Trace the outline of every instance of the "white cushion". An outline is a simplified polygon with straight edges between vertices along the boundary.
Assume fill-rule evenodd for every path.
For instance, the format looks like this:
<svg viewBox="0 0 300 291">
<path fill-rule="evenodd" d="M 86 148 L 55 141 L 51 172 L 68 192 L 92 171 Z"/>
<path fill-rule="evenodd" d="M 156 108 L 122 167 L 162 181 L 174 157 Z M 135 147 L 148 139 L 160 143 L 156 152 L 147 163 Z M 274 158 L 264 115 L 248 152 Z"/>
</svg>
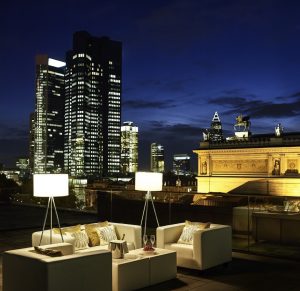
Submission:
<svg viewBox="0 0 300 291">
<path fill-rule="evenodd" d="M 75 250 L 84 249 L 88 248 L 89 239 L 85 231 L 77 231 L 79 232 L 68 233 L 68 232 L 65 234 L 72 236 L 74 239 L 75 237 L 74 244 Z"/>
<path fill-rule="evenodd" d="M 199 222 L 193 222 L 186 220 L 185 223 L 185 225 L 180 236 L 178 243 L 184 244 L 188 244 L 192 245 L 193 243 L 193 234 L 197 231 L 203 229 L 209 228 L 210 227 L 210 223 L 209 222 L 205 223 Z"/>
<path fill-rule="evenodd" d="M 100 227 L 96 229 L 99 237 L 100 239 L 100 245 L 108 245 L 110 241 L 118 239 L 116 234 L 114 225 L 107 225 L 109 226 L 101 227 Z"/>
</svg>

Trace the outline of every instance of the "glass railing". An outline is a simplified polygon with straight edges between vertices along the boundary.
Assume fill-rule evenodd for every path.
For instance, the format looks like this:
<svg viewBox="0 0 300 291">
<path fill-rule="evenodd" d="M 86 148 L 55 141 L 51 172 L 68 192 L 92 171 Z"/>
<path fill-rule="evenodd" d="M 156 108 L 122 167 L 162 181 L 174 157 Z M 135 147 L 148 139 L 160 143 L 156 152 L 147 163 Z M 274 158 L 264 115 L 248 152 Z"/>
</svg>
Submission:
<svg viewBox="0 0 300 291">
<path fill-rule="evenodd" d="M 244 252 L 290 259 L 300 260 L 300 197 L 251 195 L 237 195 L 216 193 L 207 195 L 184 191 L 180 188 L 176 191 L 152 192 L 153 202 L 160 226 L 182 222 L 186 220 L 232 225 L 232 243 L 233 251 Z M 75 203 L 73 198 L 72 207 L 68 207 L 68 202 L 58 201 L 63 198 L 56 199 L 59 215 L 63 225 L 70 225 L 74 223 L 83 223 L 105 220 L 140 225 L 145 204 L 145 196 L 146 192 L 115 188 L 113 189 L 88 189 L 82 197 L 85 197 L 84 202 L 79 205 Z M 40 228 L 44 217 L 46 199 L 38 203 L 20 195 L 9 204 L 0 204 L 0 235 L 3 230 L 28 228 Z M 152 201 L 148 200 L 148 207 L 147 226 L 153 233 L 158 225 L 154 214 Z"/>
</svg>

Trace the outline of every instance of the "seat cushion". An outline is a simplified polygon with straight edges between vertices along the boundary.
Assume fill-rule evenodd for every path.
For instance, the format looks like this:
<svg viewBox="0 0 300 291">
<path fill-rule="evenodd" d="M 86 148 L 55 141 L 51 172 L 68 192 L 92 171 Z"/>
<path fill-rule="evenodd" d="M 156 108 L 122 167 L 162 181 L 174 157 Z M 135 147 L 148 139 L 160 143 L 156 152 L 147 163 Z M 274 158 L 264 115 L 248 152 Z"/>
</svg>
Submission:
<svg viewBox="0 0 300 291">
<path fill-rule="evenodd" d="M 172 250 L 177 252 L 177 257 L 182 257 L 191 259 L 192 257 L 193 259 L 193 246 L 188 244 L 172 243 L 168 244 L 165 244 L 164 248 L 167 249 Z"/>
</svg>

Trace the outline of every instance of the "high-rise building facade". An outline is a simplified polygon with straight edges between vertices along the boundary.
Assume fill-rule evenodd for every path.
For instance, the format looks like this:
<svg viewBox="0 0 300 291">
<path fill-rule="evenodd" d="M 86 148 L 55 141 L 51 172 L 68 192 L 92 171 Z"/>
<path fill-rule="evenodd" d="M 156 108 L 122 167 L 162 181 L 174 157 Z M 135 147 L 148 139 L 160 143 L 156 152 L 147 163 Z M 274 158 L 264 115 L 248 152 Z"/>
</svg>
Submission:
<svg viewBox="0 0 300 291">
<path fill-rule="evenodd" d="M 190 161 L 190 156 L 186 154 L 174 154 L 173 157 L 173 172 L 177 175 L 189 175 L 191 174 Z"/>
<path fill-rule="evenodd" d="M 161 144 L 153 143 L 151 145 L 151 171 L 154 172 L 164 172 L 164 148 Z"/>
<path fill-rule="evenodd" d="M 106 37 L 94 37 L 86 32 L 76 32 L 73 37 L 73 49 L 67 53 L 66 59 L 65 94 L 65 132 L 64 159 L 66 172 L 74 176 L 104 176 L 117 174 L 120 170 L 121 134 L 121 84 L 122 62 L 122 46 L 121 42 L 111 40 Z"/>
<path fill-rule="evenodd" d="M 138 127 L 134 125 L 134 123 L 130 121 L 125 121 L 127 122 L 123 122 L 123 124 L 121 127 L 121 169 L 124 174 L 137 172 L 138 170 Z"/>
<path fill-rule="evenodd" d="M 34 123 L 35 114 L 33 111 L 31 114 L 30 112 L 29 123 L 29 169 L 30 173 L 32 173 L 34 168 L 34 129 L 35 121 Z"/>
<path fill-rule="evenodd" d="M 34 123 L 32 131 L 34 137 L 33 156 L 33 173 L 50 173 L 61 172 L 63 169 L 63 135 L 64 113 L 64 71 L 65 63 L 60 61 L 49 58 L 47 55 L 36 55 L 36 93 L 35 102 Z"/>
<path fill-rule="evenodd" d="M 215 112 L 211 123 L 210 132 L 210 138 L 208 138 L 212 141 L 221 141 L 223 140 L 223 136 L 222 127 L 221 121 L 217 112 Z"/>
<path fill-rule="evenodd" d="M 217 112 L 215 112 L 213 117 L 211 123 L 210 129 L 206 129 L 203 133 L 204 142 L 205 141 L 211 141 L 215 142 L 217 141 L 221 141 L 224 139 L 223 136 L 222 125 L 221 121 Z"/>
</svg>

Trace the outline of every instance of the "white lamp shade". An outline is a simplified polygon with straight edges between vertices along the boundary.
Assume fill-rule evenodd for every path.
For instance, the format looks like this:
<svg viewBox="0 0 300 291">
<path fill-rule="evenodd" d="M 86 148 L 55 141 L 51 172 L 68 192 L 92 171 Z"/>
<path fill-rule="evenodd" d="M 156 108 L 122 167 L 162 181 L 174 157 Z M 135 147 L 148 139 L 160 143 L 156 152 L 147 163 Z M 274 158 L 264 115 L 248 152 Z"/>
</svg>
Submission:
<svg viewBox="0 0 300 291">
<path fill-rule="evenodd" d="M 135 175 L 135 190 L 148 191 L 161 191 L 162 189 L 162 183 L 163 177 L 162 173 L 152 172 L 136 172 Z"/>
<path fill-rule="evenodd" d="M 58 197 L 67 196 L 69 195 L 69 191 L 68 174 L 34 174 L 33 179 L 33 195 L 37 197 Z"/>
</svg>

